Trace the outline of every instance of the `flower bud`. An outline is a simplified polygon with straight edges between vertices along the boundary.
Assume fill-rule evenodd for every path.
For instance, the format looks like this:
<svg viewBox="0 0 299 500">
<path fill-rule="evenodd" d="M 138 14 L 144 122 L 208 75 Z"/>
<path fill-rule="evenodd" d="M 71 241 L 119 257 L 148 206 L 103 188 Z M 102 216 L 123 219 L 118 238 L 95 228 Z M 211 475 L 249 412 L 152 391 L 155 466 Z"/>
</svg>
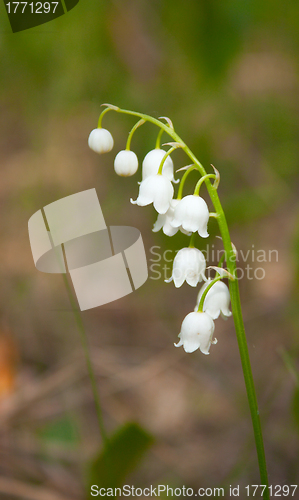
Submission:
<svg viewBox="0 0 299 500">
<path fill-rule="evenodd" d="M 116 156 L 114 162 L 114 170 L 118 175 L 126 177 L 131 176 L 135 174 L 138 168 L 138 159 L 136 155 L 133 151 L 127 150 L 121 150 Z"/>
<path fill-rule="evenodd" d="M 92 130 L 89 136 L 88 140 L 88 144 L 91 149 L 97 153 L 101 154 L 104 153 L 110 152 L 112 150 L 114 143 L 113 138 L 111 134 L 108 130 L 101 128 L 97 128 L 93 130 Z"/>
</svg>

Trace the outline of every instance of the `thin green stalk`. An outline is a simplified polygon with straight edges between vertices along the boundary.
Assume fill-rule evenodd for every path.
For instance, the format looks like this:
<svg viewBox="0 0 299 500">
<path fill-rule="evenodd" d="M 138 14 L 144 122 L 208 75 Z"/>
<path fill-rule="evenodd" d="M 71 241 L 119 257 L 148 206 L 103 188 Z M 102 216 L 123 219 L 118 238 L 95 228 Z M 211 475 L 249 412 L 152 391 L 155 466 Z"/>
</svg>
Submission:
<svg viewBox="0 0 299 500">
<path fill-rule="evenodd" d="M 186 180 L 189 174 L 194 170 L 198 170 L 196 166 L 192 164 L 191 164 L 182 177 L 180 182 L 178 191 L 177 198 L 179 200 L 182 198 L 183 188 Z"/>
<path fill-rule="evenodd" d="M 130 151 L 131 142 L 133 135 L 137 129 L 138 128 L 145 123 L 145 120 L 141 119 L 134 125 L 129 134 L 128 137 L 126 145 L 126 150 Z"/>
<path fill-rule="evenodd" d="M 163 175 L 162 174 L 163 167 L 167 158 L 170 154 L 178 148 L 175 146 L 173 147 L 172 147 L 166 152 L 165 153 L 159 166 L 158 173 L 159 175 Z"/>
<path fill-rule="evenodd" d="M 67 268 L 67 260 L 66 260 L 64 244 L 61 245 L 63 261 L 59 252 L 53 241 L 47 219 L 44 211 L 42 208 L 42 215 L 48 232 L 52 247 L 54 249 L 59 267 L 60 267 L 64 282 L 73 312 L 80 336 L 85 356 L 89 376 L 91 383 L 97 415 L 100 433 L 104 445 L 108 442 L 108 437 L 105 428 L 102 413 L 101 404 L 96 379 L 89 352 L 88 341 L 80 311 L 79 311 L 66 275 L 65 268 Z"/>
<path fill-rule="evenodd" d="M 203 312 L 203 307 L 204 301 L 209 291 L 216 282 L 222 279 L 222 277 L 220 276 L 218 276 L 212 280 L 204 290 L 200 299 L 198 307 L 198 312 Z"/>
<path fill-rule="evenodd" d="M 205 183 L 206 179 L 210 179 L 211 178 L 216 179 L 216 175 L 214 174 L 208 174 L 204 176 L 197 182 L 197 183 L 194 190 L 194 195 L 199 195 L 200 188 L 203 183 L 204 181 Z"/>
<path fill-rule="evenodd" d="M 163 133 L 163 129 L 160 129 L 160 130 L 157 137 L 155 147 L 155 149 L 160 149 L 161 138 Z"/>
<path fill-rule="evenodd" d="M 223 262 L 224 264 L 225 257 L 225 253 L 223 253 L 218 263 L 217 267 L 222 267 Z"/>
<path fill-rule="evenodd" d="M 67 277 L 65 273 L 63 273 L 63 278 L 67 291 L 69 298 L 76 322 L 80 336 L 84 352 L 93 394 L 97 413 L 99 428 L 103 443 L 107 443 L 108 439 L 103 420 L 102 410 L 101 405 L 100 398 L 98 390 L 97 383 L 90 356 L 87 336 L 85 330 L 81 315 L 73 296 Z"/>
<path fill-rule="evenodd" d="M 268 479 L 264 447 L 260 419 L 255 389 L 250 362 L 248 349 L 241 307 L 238 280 L 229 280 L 229 285 L 232 309 L 238 344 L 250 411 L 255 439 L 260 474 L 261 484 L 268 486 Z M 232 276 L 236 277 L 236 270 L 235 255 L 233 249 L 225 215 L 220 201 L 218 195 L 216 187 L 212 185 L 209 178 L 205 178 L 205 183 L 216 212 L 218 215 L 217 219 L 225 251 L 227 264 L 227 269 Z M 206 176 L 207 173 L 202 165 L 193 153 L 177 134 L 168 126 L 159 120 L 144 114 L 114 107 L 113 109 L 117 112 L 138 117 L 152 123 L 162 129 L 176 142 L 180 143 L 182 148 L 191 160 L 197 167 L 202 176 Z M 263 495 L 264 500 L 270 500 L 269 489 L 265 488 Z"/>
<path fill-rule="evenodd" d="M 112 108 L 106 107 L 108 108 L 104 109 L 102 113 L 100 114 L 98 122 L 98 128 L 102 128 L 102 120 L 104 116 L 107 112 L 112 110 Z"/>
<path fill-rule="evenodd" d="M 190 238 L 189 248 L 194 248 L 194 244 L 195 238 L 196 233 L 195 232 L 193 233 L 192 234 Z"/>
</svg>

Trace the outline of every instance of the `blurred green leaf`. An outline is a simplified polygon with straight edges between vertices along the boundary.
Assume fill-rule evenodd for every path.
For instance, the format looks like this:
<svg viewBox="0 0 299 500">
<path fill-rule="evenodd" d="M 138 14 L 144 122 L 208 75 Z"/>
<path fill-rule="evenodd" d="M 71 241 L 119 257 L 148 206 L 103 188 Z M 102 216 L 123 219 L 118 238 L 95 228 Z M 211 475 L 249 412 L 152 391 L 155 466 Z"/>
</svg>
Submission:
<svg viewBox="0 0 299 500">
<path fill-rule="evenodd" d="M 93 498 L 90 494 L 90 489 L 91 485 L 98 485 L 99 488 L 116 488 L 121 486 L 127 475 L 135 469 L 144 454 L 153 443 L 153 437 L 149 434 L 141 427 L 135 423 L 127 423 L 119 429 L 110 439 L 108 443 L 100 454 L 92 461 L 88 473 L 89 477 L 88 486 L 88 498 Z M 117 498 L 112 496 L 110 498 Z"/>
<path fill-rule="evenodd" d="M 64 443 L 65 444 L 70 444 L 74 445 L 78 443 L 78 433 L 73 419 L 67 416 L 50 423 L 38 430 L 38 435 L 43 441 Z"/>
</svg>

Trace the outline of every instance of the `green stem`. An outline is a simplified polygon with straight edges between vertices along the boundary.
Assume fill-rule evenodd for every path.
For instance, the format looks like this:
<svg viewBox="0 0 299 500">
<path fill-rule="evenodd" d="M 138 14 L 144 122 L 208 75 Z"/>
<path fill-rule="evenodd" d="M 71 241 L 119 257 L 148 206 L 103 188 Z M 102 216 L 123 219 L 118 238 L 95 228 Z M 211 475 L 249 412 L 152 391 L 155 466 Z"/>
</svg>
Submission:
<svg viewBox="0 0 299 500">
<path fill-rule="evenodd" d="M 218 276 L 212 280 L 204 290 L 202 296 L 201 296 L 198 308 L 198 312 L 203 312 L 203 307 L 204 301 L 209 291 L 216 282 L 222 279 L 222 277 L 220 276 Z"/>
<path fill-rule="evenodd" d="M 177 198 L 179 201 L 182 197 L 182 195 L 185 182 L 187 178 L 190 173 L 191 172 L 196 169 L 197 171 L 197 167 L 196 166 L 192 164 L 186 171 L 182 177 L 181 181 L 180 181 L 178 193 Z"/>
<path fill-rule="evenodd" d="M 238 280 L 229 280 L 229 285 L 232 309 L 244 378 L 250 410 L 254 434 L 260 473 L 261 484 L 268 486 L 268 479 L 264 447 L 258 407 L 255 389 L 250 362 L 248 349 L 241 307 Z M 227 268 L 231 275 L 236 276 L 236 264 L 229 231 L 225 215 L 216 188 L 211 184 L 210 179 L 206 179 L 205 182 L 211 199 L 218 217 L 217 219 L 224 247 L 227 260 Z M 116 112 L 139 117 L 157 126 L 162 129 L 176 142 L 180 143 L 181 147 L 196 166 L 202 176 L 208 175 L 202 165 L 193 153 L 174 130 L 159 120 L 144 114 L 128 110 L 117 108 Z M 264 500 L 270 500 L 269 489 L 265 488 L 263 495 Z"/>
<path fill-rule="evenodd" d="M 108 439 L 103 420 L 101 404 L 95 375 L 93 369 L 89 352 L 88 341 L 80 311 L 79 311 L 66 275 L 67 263 L 64 244 L 61 245 L 62 255 L 62 259 L 59 251 L 59 247 L 55 246 L 44 210 L 42 208 L 41 212 L 48 232 L 52 247 L 54 249 L 56 257 L 64 282 L 77 325 L 81 340 L 84 352 L 89 375 L 90 379 L 97 413 L 99 428 L 102 440 L 104 444 L 108 442 Z"/>
<path fill-rule="evenodd" d="M 205 183 L 206 179 L 207 179 L 211 178 L 216 179 L 216 175 L 214 174 L 208 174 L 204 176 L 197 182 L 197 183 L 195 187 L 194 194 L 195 195 L 199 195 L 200 188 L 204 181 Z"/>
<path fill-rule="evenodd" d="M 163 157 L 158 170 L 158 175 L 162 175 L 162 170 L 165 162 L 167 158 L 171 153 L 177 149 L 177 147 L 175 146 L 173 147 L 172 147 L 167 151 Z"/>
<path fill-rule="evenodd" d="M 156 142 L 155 149 L 160 149 L 161 138 L 164 131 L 165 130 L 161 129 L 160 130 L 157 137 Z"/>
<path fill-rule="evenodd" d="M 108 107 L 109 108 L 104 109 L 100 115 L 99 117 L 98 124 L 98 128 L 102 128 L 102 120 L 104 116 L 107 112 L 112 110 L 112 109 Z"/>
<path fill-rule="evenodd" d="M 194 248 L 194 244 L 196 233 L 195 231 L 194 234 L 193 232 L 190 238 L 189 248 Z"/>
<path fill-rule="evenodd" d="M 222 267 L 222 263 L 224 262 L 225 258 L 225 252 L 224 252 L 221 257 L 218 263 L 217 267 Z"/>
<path fill-rule="evenodd" d="M 129 133 L 126 145 L 126 150 L 130 150 L 131 143 L 132 137 L 135 132 L 137 129 L 138 128 L 145 123 L 145 120 L 143 119 L 141 119 L 134 125 Z"/>
<path fill-rule="evenodd" d="M 84 326 L 81 315 L 79 311 L 68 281 L 65 273 L 62 273 L 64 281 L 68 295 L 74 315 L 76 321 L 82 344 L 84 352 L 93 394 L 96 408 L 99 427 L 100 433 L 104 445 L 108 442 L 108 437 L 104 425 L 102 411 L 98 389 L 95 374 L 93 369 L 89 351 L 88 341 Z"/>
</svg>

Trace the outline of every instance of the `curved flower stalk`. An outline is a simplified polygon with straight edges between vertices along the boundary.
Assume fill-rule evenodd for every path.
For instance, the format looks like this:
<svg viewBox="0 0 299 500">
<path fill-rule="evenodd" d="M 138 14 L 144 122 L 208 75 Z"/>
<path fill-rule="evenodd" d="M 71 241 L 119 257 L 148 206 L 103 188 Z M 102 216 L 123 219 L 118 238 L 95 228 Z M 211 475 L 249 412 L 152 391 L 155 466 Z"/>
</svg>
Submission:
<svg viewBox="0 0 299 500">
<path fill-rule="evenodd" d="M 208 292 L 205 298 L 203 305 L 203 311 L 208 313 L 212 319 L 217 319 L 221 315 L 225 320 L 233 314 L 229 309 L 230 299 L 229 289 L 225 283 L 221 281 L 217 281 Z M 208 279 L 204 284 L 200 290 L 198 294 L 197 301 L 194 311 L 198 310 L 201 298 L 203 294 L 207 287 L 211 284 L 212 280 Z"/>
<path fill-rule="evenodd" d="M 142 166 L 142 178 L 143 180 L 150 176 L 150 175 L 154 175 L 158 173 L 160 165 L 164 157 L 167 152 L 159 148 L 157 148 L 147 153 L 143 161 Z M 163 175 L 171 181 L 175 180 L 174 179 L 174 175 L 173 171 L 174 169 L 173 162 L 170 156 L 168 155 L 165 160 L 162 171 L 162 175 Z"/>
<path fill-rule="evenodd" d="M 191 352 L 200 349 L 204 354 L 208 354 L 211 344 L 217 341 L 213 339 L 214 327 L 214 321 L 221 313 L 227 317 L 230 316 L 229 301 L 230 296 L 232 311 L 240 354 L 255 440 L 260 472 L 261 484 L 268 486 L 267 469 L 259 414 L 242 315 L 238 282 L 236 275 L 235 249 L 232 244 L 224 212 L 217 192 L 220 178 L 219 172 L 213 167 L 214 173 L 207 173 L 203 166 L 194 154 L 176 132 L 171 121 L 167 118 L 158 119 L 148 115 L 106 104 L 106 108 L 99 117 L 99 128 L 104 114 L 110 111 L 135 117 L 139 120 L 130 132 L 128 141 L 141 123 L 147 122 L 157 126 L 159 131 L 156 148 L 160 149 L 160 139 L 162 134 L 166 133 L 172 142 L 166 144 L 172 147 L 165 155 L 173 152 L 178 147 L 183 150 L 191 162 L 181 179 L 176 200 L 173 198 L 174 192 L 169 173 L 167 178 L 163 170 L 163 158 L 157 171 L 152 162 L 149 169 L 150 174 L 141 181 L 138 198 L 134 203 L 143 206 L 152 203 L 159 214 L 158 219 L 154 227 L 154 231 L 161 229 L 170 236 L 174 235 L 178 229 L 192 233 L 189 249 L 181 249 L 187 254 L 194 249 L 191 269 L 187 269 L 185 255 L 178 267 L 182 270 L 182 277 L 176 283 L 173 275 L 175 286 L 180 286 L 185 279 L 192 287 L 203 279 L 205 266 L 199 264 L 198 254 L 194 246 L 194 239 L 197 232 L 200 238 L 208 238 L 207 225 L 210 216 L 216 217 L 223 244 L 227 270 L 216 268 L 217 274 L 213 280 L 206 283 L 199 293 L 199 302 L 197 310 L 188 314 L 183 321 L 179 336 L 180 340 L 176 347 L 183 346 L 186 352 Z M 199 179 L 192 194 L 188 194 L 183 198 L 182 193 L 186 177 L 193 169 L 199 174 Z M 214 212 L 210 212 L 206 201 L 198 195 L 202 184 L 205 184 Z M 263 499 L 269 499 L 269 490 L 266 486 L 263 492 Z M 221 280 L 228 277 L 229 289 Z M 179 260 L 173 262 L 175 268 Z"/>
</svg>

